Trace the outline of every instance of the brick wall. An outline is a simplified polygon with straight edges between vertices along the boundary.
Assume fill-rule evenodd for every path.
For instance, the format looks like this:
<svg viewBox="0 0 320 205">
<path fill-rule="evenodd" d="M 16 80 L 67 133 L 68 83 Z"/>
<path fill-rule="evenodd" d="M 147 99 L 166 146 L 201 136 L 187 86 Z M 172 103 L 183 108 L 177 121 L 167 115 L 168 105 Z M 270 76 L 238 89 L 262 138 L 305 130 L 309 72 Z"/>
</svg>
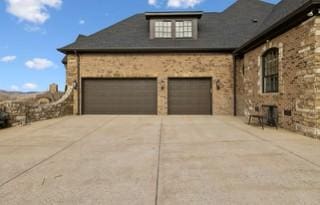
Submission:
<svg viewBox="0 0 320 205">
<path fill-rule="evenodd" d="M 80 54 L 80 74 L 81 78 L 91 77 L 102 78 L 115 78 L 138 77 L 157 77 L 158 81 L 158 113 L 162 115 L 167 115 L 167 85 L 169 77 L 212 77 L 213 91 L 213 113 L 217 115 L 231 115 L 233 112 L 233 76 L 232 72 L 233 66 L 233 59 L 231 54 L 208 53 L 190 54 L 177 54 L 171 53 L 169 54 Z M 68 55 L 67 74 L 67 84 L 72 85 L 73 80 L 77 80 L 77 56 L 73 55 Z M 74 113 L 77 113 L 78 105 L 78 95 L 75 91 L 74 98 Z M 217 90 L 215 85 L 218 79 L 221 83 L 221 89 Z"/>
<path fill-rule="evenodd" d="M 263 105 L 274 105 L 278 106 L 279 112 L 279 122 L 282 127 L 292 130 L 301 132 L 307 135 L 319 137 L 320 133 L 319 89 L 320 59 L 320 17 L 314 17 L 296 27 L 256 48 L 245 54 L 243 59 L 244 67 L 240 62 L 237 66 L 237 84 L 243 87 L 237 88 L 240 96 L 244 92 L 244 98 L 238 99 L 238 106 L 242 109 L 241 102 L 245 105 L 243 112 L 246 115 L 255 111 L 256 106 L 260 107 Z M 262 92 L 262 66 L 261 57 L 266 50 L 275 47 L 279 48 L 279 93 L 271 94 L 266 94 Z M 284 114 L 285 109 L 292 111 L 292 116 L 288 116 Z"/>
<path fill-rule="evenodd" d="M 315 98 L 316 116 L 316 120 L 317 134 L 318 138 L 320 138 L 320 17 L 318 17 L 315 21 L 315 26 L 313 31 L 315 34 L 315 40 L 316 38 L 315 47 L 315 63 L 314 67 L 315 81 L 315 91 L 316 95 Z"/>
</svg>

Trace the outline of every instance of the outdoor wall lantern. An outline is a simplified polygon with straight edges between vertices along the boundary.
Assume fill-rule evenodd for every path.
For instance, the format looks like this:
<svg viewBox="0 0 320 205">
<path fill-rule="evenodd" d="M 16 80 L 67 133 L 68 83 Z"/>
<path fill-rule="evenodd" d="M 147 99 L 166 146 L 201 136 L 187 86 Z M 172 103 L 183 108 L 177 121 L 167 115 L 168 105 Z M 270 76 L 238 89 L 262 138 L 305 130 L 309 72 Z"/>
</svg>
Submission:
<svg viewBox="0 0 320 205">
<path fill-rule="evenodd" d="M 313 17 L 314 16 L 314 12 L 312 11 L 311 11 L 306 15 L 309 17 Z"/>
<path fill-rule="evenodd" d="M 216 89 L 219 90 L 221 89 L 221 82 L 218 78 L 218 80 L 216 80 Z"/>
<path fill-rule="evenodd" d="M 163 79 L 161 82 L 162 86 L 161 84 L 161 90 L 165 90 L 165 84 L 164 86 L 165 82 Z"/>
<path fill-rule="evenodd" d="M 74 80 L 73 83 L 73 88 L 76 90 L 78 86 L 78 84 L 76 80 Z"/>
</svg>

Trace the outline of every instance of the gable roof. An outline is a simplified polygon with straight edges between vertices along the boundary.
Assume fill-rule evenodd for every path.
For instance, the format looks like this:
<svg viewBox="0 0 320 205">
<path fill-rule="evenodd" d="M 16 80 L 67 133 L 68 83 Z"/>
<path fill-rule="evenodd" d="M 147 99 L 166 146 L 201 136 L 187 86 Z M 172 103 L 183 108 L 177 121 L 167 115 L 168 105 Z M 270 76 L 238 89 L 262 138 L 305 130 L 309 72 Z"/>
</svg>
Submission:
<svg viewBox="0 0 320 205">
<path fill-rule="evenodd" d="M 246 52 L 251 49 L 252 49 L 268 40 L 280 35 L 290 29 L 311 17 L 307 15 L 311 11 L 315 12 L 313 13 L 318 12 L 318 7 L 320 3 L 320 0 L 283 0 L 277 4 L 266 18 L 259 29 L 258 29 L 253 37 L 234 52 L 236 54 L 241 54 Z"/>
<path fill-rule="evenodd" d="M 149 39 L 149 25 L 147 20 L 145 14 L 138 14 L 128 18 L 112 26 L 86 37 L 82 36 L 78 37 L 75 42 L 57 50 L 65 53 L 77 51 L 80 52 L 125 52 L 178 51 L 233 51 L 251 38 L 262 25 L 263 21 L 272 10 L 274 5 L 258 0 L 239 0 L 221 13 L 211 12 L 205 12 L 199 20 L 199 27 L 198 38 L 194 40 L 168 39 Z"/>
<path fill-rule="evenodd" d="M 259 29 L 265 19 L 273 9 L 274 5 L 263 1 L 257 0 L 239 0 L 220 14 L 220 18 L 221 28 L 218 32 L 222 33 L 224 37 L 224 40 L 233 45 L 234 48 L 237 48 L 254 36 L 256 33 L 257 29 Z"/>
<path fill-rule="evenodd" d="M 249 50 L 271 38 L 275 37 L 295 26 L 300 22 L 305 21 L 308 17 L 305 12 L 309 12 L 316 8 L 315 6 L 320 4 L 320 0 L 283 0 L 276 5 L 271 4 L 260 0 L 237 0 L 235 3 L 221 13 L 213 12 L 158 12 L 162 16 L 183 15 L 195 15 L 199 18 L 199 27 L 198 38 L 194 40 L 170 39 L 149 39 L 149 23 L 147 19 L 153 17 L 157 12 L 151 12 L 143 14 L 137 14 L 122 21 L 114 25 L 88 36 L 79 35 L 75 42 L 57 50 L 65 53 L 77 51 L 78 52 L 169 52 L 184 51 L 182 52 L 211 51 L 218 51 L 233 52 L 236 54 L 240 54 Z"/>
<path fill-rule="evenodd" d="M 276 5 L 274 7 L 270 13 L 266 18 L 259 29 L 258 32 L 262 32 L 264 30 L 268 28 L 274 24 L 281 19 L 285 17 L 300 7 L 305 3 L 309 1 L 307 0 L 283 0 Z"/>
</svg>

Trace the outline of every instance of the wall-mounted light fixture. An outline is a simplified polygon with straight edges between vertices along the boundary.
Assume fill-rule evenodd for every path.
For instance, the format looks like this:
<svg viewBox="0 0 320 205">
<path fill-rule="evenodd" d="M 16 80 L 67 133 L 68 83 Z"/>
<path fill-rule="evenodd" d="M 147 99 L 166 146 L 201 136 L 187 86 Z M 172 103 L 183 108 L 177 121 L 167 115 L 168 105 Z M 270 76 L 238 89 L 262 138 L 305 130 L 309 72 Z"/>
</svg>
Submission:
<svg viewBox="0 0 320 205">
<path fill-rule="evenodd" d="M 78 84 L 76 80 L 74 80 L 73 83 L 73 89 L 77 90 L 76 89 L 78 88 Z"/>
<path fill-rule="evenodd" d="M 311 11 L 306 15 L 309 17 L 313 17 L 314 16 L 314 12 L 312 11 Z"/>
<path fill-rule="evenodd" d="M 161 80 L 161 90 L 165 90 L 165 80 Z"/>
<path fill-rule="evenodd" d="M 242 68 L 242 74 L 244 77 L 245 73 L 245 65 L 243 63 Z"/>
<path fill-rule="evenodd" d="M 218 78 L 216 81 L 216 89 L 219 90 L 221 89 L 221 82 Z"/>
</svg>

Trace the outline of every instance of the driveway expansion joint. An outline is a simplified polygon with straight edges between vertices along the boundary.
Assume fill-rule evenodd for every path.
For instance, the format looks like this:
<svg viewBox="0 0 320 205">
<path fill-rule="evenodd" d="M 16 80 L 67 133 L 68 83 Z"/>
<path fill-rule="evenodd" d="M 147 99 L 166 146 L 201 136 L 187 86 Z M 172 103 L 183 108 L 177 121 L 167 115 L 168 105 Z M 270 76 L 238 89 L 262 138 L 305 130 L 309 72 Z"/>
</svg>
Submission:
<svg viewBox="0 0 320 205">
<path fill-rule="evenodd" d="M 159 143 L 158 150 L 157 167 L 156 183 L 155 196 L 155 205 L 158 205 L 159 199 L 159 191 L 160 171 L 161 155 L 161 149 L 163 129 L 163 119 L 161 116 L 161 120 L 159 132 Z"/>
</svg>

